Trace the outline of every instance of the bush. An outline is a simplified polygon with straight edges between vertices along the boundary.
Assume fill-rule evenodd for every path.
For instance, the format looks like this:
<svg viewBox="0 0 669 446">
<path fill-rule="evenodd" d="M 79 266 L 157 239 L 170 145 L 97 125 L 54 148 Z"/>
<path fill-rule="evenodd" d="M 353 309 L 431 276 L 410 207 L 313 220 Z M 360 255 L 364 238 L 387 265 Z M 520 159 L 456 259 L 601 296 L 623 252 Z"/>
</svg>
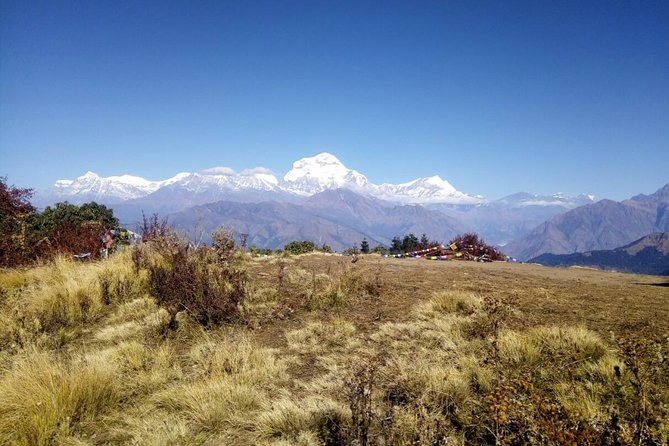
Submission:
<svg viewBox="0 0 669 446">
<path fill-rule="evenodd" d="M 148 251 L 143 254 L 144 259 L 139 260 L 139 264 L 145 264 L 148 271 L 150 289 L 158 304 L 166 309 L 171 317 L 169 327 L 173 329 L 177 327 L 176 313 L 183 311 L 199 323 L 208 327 L 232 321 L 237 317 L 239 308 L 245 303 L 247 277 L 244 271 L 235 268 L 228 262 L 219 261 L 227 258 L 227 250 L 224 254 L 206 247 L 192 248 L 187 242 L 171 234 L 153 245 L 153 251 Z"/>
<path fill-rule="evenodd" d="M 218 227 L 212 234 L 212 241 L 214 249 L 218 257 L 219 261 L 224 262 L 230 261 L 237 250 L 237 247 L 234 238 L 234 232 L 223 227 Z"/>
<path fill-rule="evenodd" d="M 449 242 L 449 245 L 455 243 L 460 251 L 468 258 L 472 258 L 473 257 L 479 259 L 484 258 L 492 261 L 495 260 L 503 260 L 505 259 L 504 255 L 494 247 L 488 244 L 475 233 L 466 233 L 458 236 Z"/>
</svg>

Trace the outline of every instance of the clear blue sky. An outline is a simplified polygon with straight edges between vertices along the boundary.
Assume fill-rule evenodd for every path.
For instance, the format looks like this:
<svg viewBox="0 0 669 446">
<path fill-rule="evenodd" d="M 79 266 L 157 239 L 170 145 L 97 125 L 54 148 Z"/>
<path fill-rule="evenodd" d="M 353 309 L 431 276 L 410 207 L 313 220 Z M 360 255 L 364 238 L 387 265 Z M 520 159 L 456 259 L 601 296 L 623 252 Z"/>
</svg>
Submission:
<svg viewBox="0 0 669 446">
<path fill-rule="evenodd" d="M 238 170 L 262 165 L 282 176 L 296 159 L 328 150 L 375 182 L 400 182 L 437 173 L 463 191 L 495 198 L 518 191 L 581 193 L 620 200 L 640 192 L 650 193 L 669 181 L 669 1 L 471 1 L 406 2 L 328 1 L 62 1 L 0 1 L 0 175 L 9 175 L 9 183 L 40 189 L 61 178 L 75 178 L 90 169 L 104 176 L 128 173 L 161 180 L 181 171 L 196 171 L 215 166 L 228 166 Z"/>
</svg>

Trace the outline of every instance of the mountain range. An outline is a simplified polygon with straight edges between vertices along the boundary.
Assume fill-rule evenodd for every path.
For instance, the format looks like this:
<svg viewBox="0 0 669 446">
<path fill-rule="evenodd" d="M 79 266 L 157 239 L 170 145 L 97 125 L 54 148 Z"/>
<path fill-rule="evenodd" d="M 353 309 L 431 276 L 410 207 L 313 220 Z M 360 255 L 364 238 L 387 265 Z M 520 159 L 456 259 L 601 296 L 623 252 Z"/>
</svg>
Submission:
<svg viewBox="0 0 669 446">
<path fill-rule="evenodd" d="M 337 251 L 359 245 L 365 237 L 372 247 L 378 244 L 389 245 L 393 236 L 411 233 L 418 234 L 426 233 L 439 240 L 449 240 L 464 230 L 458 223 L 437 211 L 429 210 L 419 205 L 393 205 L 378 199 L 366 197 L 347 189 L 330 189 L 311 196 L 300 203 L 269 201 L 257 203 L 246 203 L 223 201 L 196 206 L 169 216 L 169 221 L 179 229 L 189 232 L 195 228 L 202 233 L 204 240 L 208 240 L 207 235 L 222 224 L 236 232 L 249 234 L 248 243 L 261 247 L 280 248 L 292 240 L 311 240 L 318 244 L 326 243 Z"/>
<path fill-rule="evenodd" d="M 654 232 L 669 231 L 669 183 L 650 195 L 638 195 L 623 201 L 602 200 L 592 204 L 584 205 L 555 216 L 530 231 L 527 235 L 508 244 L 504 248 L 506 253 L 522 259 L 530 259 L 545 253 L 562 254 L 600 250 L 608 250 L 625 245 L 639 238 Z"/>
<path fill-rule="evenodd" d="M 543 254 L 529 261 L 549 266 L 585 266 L 640 274 L 669 275 L 669 232 L 662 232 L 647 235 L 627 245 L 611 250 L 599 250 L 577 253 L 557 255 L 553 254 Z"/>
<path fill-rule="evenodd" d="M 418 234 L 425 233 L 434 238 L 443 236 L 453 229 L 478 232 L 492 244 L 503 244 L 525 235 L 533 228 L 547 219 L 580 205 L 595 202 L 592 195 L 570 197 L 559 194 L 544 196 L 526 193 L 518 193 L 492 202 L 481 196 L 463 193 L 437 175 L 420 178 L 400 184 L 374 184 L 358 171 L 346 167 L 332 154 L 322 153 L 295 161 L 291 170 L 280 179 L 265 168 L 246 169 L 238 173 L 227 167 L 210 168 L 197 173 L 183 172 L 163 181 L 152 181 L 130 175 L 103 177 L 89 172 L 73 180 L 59 180 L 53 186 L 37 195 L 35 203 L 41 207 L 64 200 L 77 204 L 94 201 L 112 206 L 116 215 L 127 225 L 140 221 L 142 213 L 166 215 L 176 219 L 186 228 L 190 225 L 184 217 L 204 211 L 200 208 L 193 212 L 185 211 L 191 207 L 207 206 L 224 200 L 231 210 L 220 215 L 218 224 L 240 225 L 244 219 L 257 230 L 258 206 L 252 211 L 239 204 L 255 204 L 274 209 L 278 218 L 289 205 L 306 207 L 312 216 L 319 200 L 323 200 L 320 213 L 340 230 L 365 235 L 372 240 L 383 242 L 407 228 Z M 387 225 L 372 223 L 381 218 L 381 213 L 374 214 L 378 219 L 365 216 L 370 209 L 362 198 L 373 200 L 375 207 L 403 212 L 404 224 L 393 227 L 399 232 L 390 235 Z M 355 216 L 333 213 L 327 206 L 329 195 L 322 192 L 333 190 L 353 192 L 342 196 L 349 200 L 347 206 Z M 324 239 L 333 232 L 324 230 L 308 232 L 316 239 Z M 417 204 L 427 208 L 422 211 L 402 209 L 402 205 L 414 208 Z M 234 208 L 238 214 L 235 220 L 228 214 Z M 268 205 L 269 201 L 280 203 L 286 206 Z M 368 221 L 367 227 L 359 225 L 357 221 Z M 414 221 L 409 223 L 407 215 L 413 215 Z M 285 232 L 279 229 L 270 232 L 277 234 Z M 274 222 L 273 227 L 277 229 L 280 223 Z M 440 219 L 441 225 L 433 223 Z M 275 240 L 268 235 L 267 240 Z"/>
<path fill-rule="evenodd" d="M 362 174 L 343 165 L 334 155 L 325 152 L 312 157 L 303 158 L 293 163 L 293 168 L 280 180 L 270 171 L 264 168 L 247 169 L 238 173 L 227 167 L 210 168 L 198 173 L 183 172 L 163 181 L 152 181 L 130 175 L 102 177 L 90 171 L 74 180 L 59 180 L 50 188 L 41 194 L 46 201 L 65 199 L 76 204 L 92 200 L 111 202 L 123 202 L 147 197 L 165 189 L 181 189 L 189 192 L 195 201 L 203 201 L 198 195 L 205 195 L 207 200 L 228 198 L 227 194 L 236 194 L 243 199 L 245 193 L 255 201 L 259 196 L 266 198 L 307 197 L 329 189 L 346 188 L 362 194 L 397 203 L 424 204 L 430 203 L 477 204 L 483 202 L 483 197 L 469 195 L 457 190 L 449 183 L 436 175 L 398 184 L 383 183 L 379 185 L 372 183 Z"/>
</svg>

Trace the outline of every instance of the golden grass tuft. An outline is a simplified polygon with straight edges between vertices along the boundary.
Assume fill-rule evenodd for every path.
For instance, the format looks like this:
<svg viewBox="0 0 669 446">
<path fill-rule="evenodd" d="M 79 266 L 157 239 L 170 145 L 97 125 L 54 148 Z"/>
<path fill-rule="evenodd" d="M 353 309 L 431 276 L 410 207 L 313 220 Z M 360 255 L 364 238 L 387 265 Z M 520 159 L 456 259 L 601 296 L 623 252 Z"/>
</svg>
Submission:
<svg viewBox="0 0 669 446">
<path fill-rule="evenodd" d="M 47 445 L 72 434 L 83 423 L 95 421 L 99 413 L 103 413 L 117 406 L 121 394 L 117 371 L 113 364 L 93 360 L 89 361 L 77 360 L 68 364 L 47 353 L 33 351 L 16 358 L 10 369 L 5 372 L 0 382 L 0 439 L 4 444 L 23 445 Z"/>
<path fill-rule="evenodd" d="M 302 354 L 322 354 L 331 353 L 336 350 L 348 349 L 352 348 L 356 341 L 355 335 L 356 331 L 355 326 L 349 322 L 336 317 L 326 321 L 320 321 L 310 322 L 303 328 L 289 332 L 286 336 L 289 347 L 292 351 Z"/>
<path fill-rule="evenodd" d="M 270 399 L 271 391 L 278 388 L 286 378 L 284 361 L 277 360 L 271 350 L 261 348 L 253 344 L 245 336 L 235 336 L 231 333 L 224 339 L 207 339 L 191 348 L 185 359 L 184 369 L 188 371 L 188 379 L 184 379 L 159 391 L 150 398 L 151 405 L 154 409 L 173 415 L 186 422 L 192 437 L 199 432 L 207 432 L 213 435 L 221 435 L 225 433 L 228 442 L 238 444 L 250 435 L 251 421 Z"/>
<path fill-rule="evenodd" d="M 266 386 L 273 383 L 284 381 L 287 377 L 285 369 L 286 365 L 284 361 L 276 358 L 272 350 L 260 347 L 251 342 L 247 336 L 231 334 L 223 339 L 208 338 L 192 347 L 188 355 L 188 361 L 194 375 L 202 377 L 212 377 L 233 376 L 235 381 L 242 384 Z"/>
<path fill-rule="evenodd" d="M 122 378 L 122 385 L 125 394 L 138 395 L 148 394 L 171 382 L 183 378 L 183 372 L 172 343 L 165 343 L 151 348 L 136 341 L 122 342 L 116 346 L 93 354 L 101 357 L 106 362 L 113 363 L 120 371 Z"/>
<path fill-rule="evenodd" d="M 500 357 L 508 362 L 518 364 L 533 364 L 544 360 L 554 361 L 567 358 L 574 363 L 588 362 L 592 363 L 596 362 L 608 353 L 607 347 L 597 334 L 582 327 L 553 327 L 532 328 L 523 332 L 505 331 L 500 335 L 499 344 Z"/>
<path fill-rule="evenodd" d="M 134 271 L 129 252 L 114 256 L 105 262 L 79 263 L 61 255 L 49 263 L 26 271 L 22 280 L 24 284 L 9 296 L 3 306 L 13 308 L 15 313 L 0 330 L 0 340 L 5 344 L 10 339 L 18 340 L 20 344 L 26 344 L 37 340 L 41 333 L 55 333 L 65 342 L 72 334 L 72 330 L 99 319 L 108 313 L 108 304 L 132 299 L 145 295 L 147 291 L 145 274 Z M 48 336 L 39 343 L 61 345 L 61 343 L 49 341 Z"/>
<path fill-rule="evenodd" d="M 27 281 L 27 275 L 24 271 L 16 269 L 5 269 L 0 271 L 0 299 L 5 294 L 12 292 L 14 292 L 21 287 L 26 285 Z"/>
<path fill-rule="evenodd" d="M 433 294 L 429 301 L 419 306 L 416 311 L 417 315 L 422 319 L 430 319 L 448 313 L 456 313 L 462 315 L 469 315 L 475 312 L 481 308 L 482 302 L 481 297 L 476 294 L 470 292 L 456 291 L 441 291 Z"/>
<path fill-rule="evenodd" d="M 215 377 L 188 384 L 169 388 L 152 397 L 157 407 L 169 413 L 174 413 L 194 425 L 195 430 L 200 430 L 217 432 L 224 429 L 237 430 L 246 430 L 252 412 L 259 409 L 262 403 L 266 401 L 267 395 L 260 389 L 248 384 L 243 384 L 226 377 Z"/>
<path fill-rule="evenodd" d="M 300 442 L 300 438 L 310 437 L 316 439 L 319 431 L 323 431 L 326 417 L 340 424 L 345 423 L 349 417 L 348 409 L 328 398 L 313 396 L 300 400 L 295 400 L 287 398 L 280 399 L 266 404 L 265 410 L 258 415 L 254 421 L 255 430 L 261 439 L 279 439 L 285 441 L 290 440 Z"/>
<path fill-rule="evenodd" d="M 555 386 L 555 391 L 557 399 L 568 413 L 573 417 L 584 420 L 594 420 L 598 418 L 602 422 L 606 416 L 602 413 L 601 400 L 601 396 L 603 389 L 599 388 L 593 389 L 581 383 L 565 382 Z"/>
<path fill-rule="evenodd" d="M 147 295 L 120 304 L 105 322 L 109 324 L 116 324 L 129 321 L 138 321 L 156 311 L 158 307 L 154 299 Z"/>
</svg>

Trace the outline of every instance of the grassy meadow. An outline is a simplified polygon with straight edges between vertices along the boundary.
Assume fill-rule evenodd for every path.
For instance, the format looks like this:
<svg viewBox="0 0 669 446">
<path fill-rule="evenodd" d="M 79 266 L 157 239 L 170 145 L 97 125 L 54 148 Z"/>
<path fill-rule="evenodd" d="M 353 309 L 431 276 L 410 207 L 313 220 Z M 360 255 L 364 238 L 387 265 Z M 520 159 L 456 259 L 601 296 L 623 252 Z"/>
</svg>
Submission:
<svg viewBox="0 0 669 446">
<path fill-rule="evenodd" d="M 580 269 L 556 269 L 520 264 L 429 261 L 362 256 L 354 264 L 349 257 L 321 254 L 281 257 L 246 258 L 238 255 L 220 265 L 203 257 L 179 274 L 193 274 L 197 281 L 169 276 L 179 266 L 159 252 L 124 251 L 102 262 L 76 263 L 64 258 L 29 269 L 0 271 L 0 445 L 362 445 L 557 444 L 669 444 L 669 289 L 661 278 Z M 199 302 L 224 298 L 235 299 L 212 313 L 179 300 L 185 294 Z M 155 283 L 159 280 L 180 280 L 173 291 Z"/>
</svg>

